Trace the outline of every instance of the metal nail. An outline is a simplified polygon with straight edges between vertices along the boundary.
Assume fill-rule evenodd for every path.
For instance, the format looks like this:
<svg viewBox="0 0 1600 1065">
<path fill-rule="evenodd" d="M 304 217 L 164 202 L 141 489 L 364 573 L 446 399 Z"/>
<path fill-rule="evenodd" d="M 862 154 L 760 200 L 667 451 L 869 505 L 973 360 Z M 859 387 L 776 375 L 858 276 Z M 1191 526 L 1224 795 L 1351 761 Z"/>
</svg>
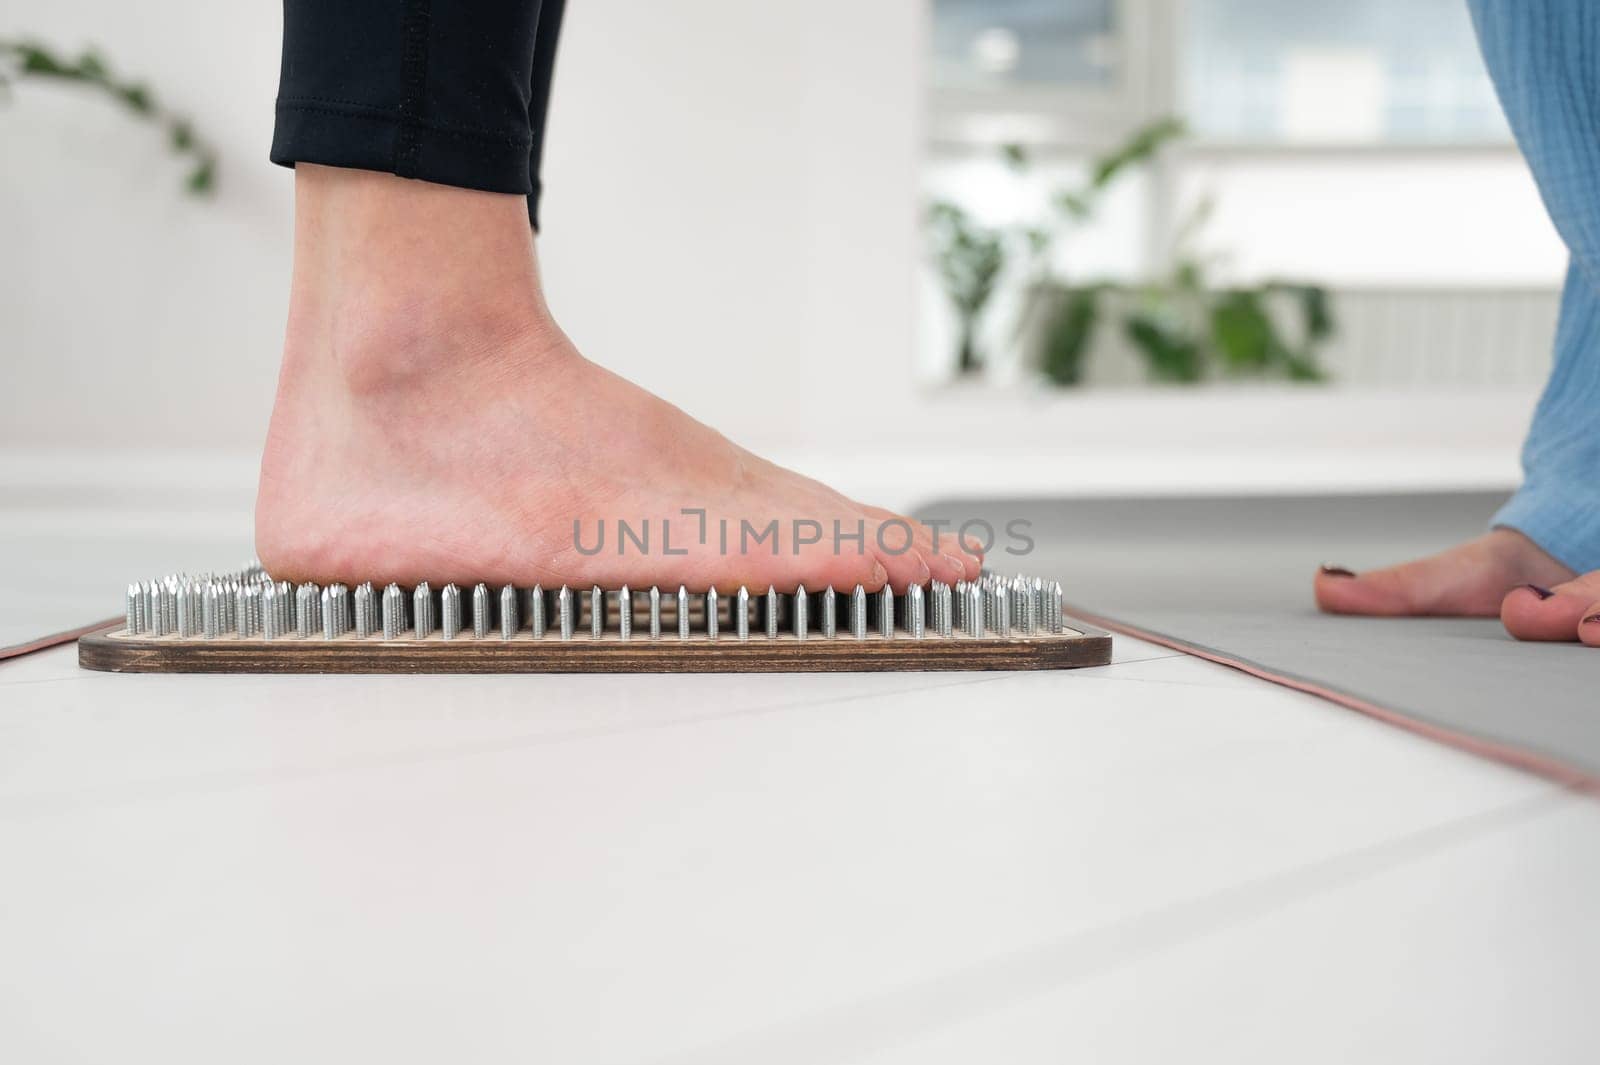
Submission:
<svg viewBox="0 0 1600 1065">
<path fill-rule="evenodd" d="M 236 604 L 236 631 L 241 639 L 254 638 L 261 632 L 263 615 L 261 601 L 264 590 L 262 585 L 252 584 L 240 588 L 237 593 Z"/>
<path fill-rule="evenodd" d="M 295 627 L 297 636 L 302 639 L 309 639 L 316 635 L 321 628 L 318 617 L 320 590 L 315 584 L 307 583 L 300 585 L 295 592 L 296 610 L 295 617 L 296 623 Z"/>
<path fill-rule="evenodd" d="M 535 639 L 542 639 L 545 632 L 548 627 L 547 621 L 545 595 L 541 585 L 537 584 L 528 594 L 528 614 L 531 631 Z"/>
<path fill-rule="evenodd" d="M 262 626 L 261 635 L 265 640 L 273 640 L 283 635 L 280 610 L 278 608 L 280 593 L 277 585 L 269 583 L 263 586 L 261 594 Z"/>
<path fill-rule="evenodd" d="M 179 636 L 185 638 L 194 635 L 198 630 L 198 617 L 193 613 L 189 585 L 185 584 L 179 587 L 175 602 L 176 610 L 176 631 Z"/>
<path fill-rule="evenodd" d="M 857 584 L 851 595 L 849 611 L 849 624 L 852 637 L 858 640 L 866 639 L 867 619 L 867 610 L 866 595 L 863 586 Z"/>
<path fill-rule="evenodd" d="M 322 623 L 322 635 L 325 640 L 331 641 L 342 635 L 340 605 L 338 596 L 342 598 L 343 587 L 335 583 L 323 588 L 320 594 L 319 612 Z"/>
<path fill-rule="evenodd" d="M 793 617 L 793 630 L 797 640 L 806 641 L 808 633 L 808 599 L 805 587 L 802 583 L 798 588 L 794 596 Z"/>
<path fill-rule="evenodd" d="M 264 630 L 266 609 L 265 598 L 267 590 L 273 586 L 270 581 L 259 581 L 246 586 L 246 590 L 254 592 L 241 602 L 248 615 L 252 636 L 259 636 Z"/>
<path fill-rule="evenodd" d="M 690 620 L 689 595 L 685 586 L 681 585 L 677 591 L 676 602 L 678 636 L 679 640 L 688 640 L 690 636 Z"/>
<path fill-rule="evenodd" d="M 606 612 L 605 594 L 599 586 L 595 585 L 591 588 L 589 598 L 591 637 L 597 640 L 603 636 L 605 630 Z"/>
<path fill-rule="evenodd" d="M 779 595 L 774 586 L 770 585 L 765 597 L 765 630 L 767 638 L 773 639 L 777 637 L 779 629 Z"/>
<path fill-rule="evenodd" d="M 925 633 L 925 617 L 924 594 L 921 586 L 914 584 L 908 588 L 904 603 L 906 627 L 911 637 L 917 639 L 923 638 Z"/>
<path fill-rule="evenodd" d="M 404 594 L 397 584 L 391 583 L 385 589 L 382 600 L 382 631 L 385 642 L 399 639 L 400 633 L 406 626 L 406 602 Z"/>
<path fill-rule="evenodd" d="M 158 598 L 161 620 L 159 634 L 166 635 L 177 633 L 177 589 L 174 581 L 170 577 L 162 581 L 158 589 Z"/>
<path fill-rule="evenodd" d="M 158 584 L 151 582 L 147 593 L 148 601 L 150 605 L 148 610 L 149 620 L 147 631 L 157 637 L 166 635 L 168 630 L 163 603 L 164 592 Z"/>
<path fill-rule="evenodd" d="M 569 641 L 573 638 L 575 630 L 575 611 L 572 592 L 568 586 L 563 585 L 557 595 L 557 609 L 561 641 Z"/>
<path fill-rule="evenodd" d="M 706 594 L 705 599 L 706 622 L 705 626 L 708 639 L 714 642 L 719 636 L 719 594 L 713 586 Z"/>
<path fill-rule="evenodd" d="M 878 595 L 879 607 L 878 615 L 880 635 L 886 639 L 892 638 L 894 634 L 895 599 L 890 586 L 886 585 Z"/>
<path fill-rule="evenodd" d="M 649 639 L 658 640 L 661 634 L 661 598 L 659 586 L 652 586 L 649 593 Z"/>
<path fill-rule="evenodd" d="M 473 588 L 470 607 L 472 618 L 474 639 L 481 640 L 488 638 L 491 627 L 492 600 L 490 591 L 485 583 L 479 582 Z M 512 600 L 515 605 L 515 591 Z"/>
<path fill-rule="evenodd" d="M 127 589 L 126 602 L 125 633 L 131 636 L 138 634 L 142 627 L 142 613 L 141 590 L 137 584 L 130 584 Z"/>
<path fill-rule="evenodd" d="M 834 588 L 830 585 L 825 588 L 822 598 L 820 609 L 821 632 L 823 637 L 827 639 L 834 639 L 836 635 L 837 611 L 837 597 Z"/>
<path fill-rule="evenodd" d="M 412 596 L 413 602 L 412 620 L 415 639 L 422 640 L 431 635 L 435 628 L 434 606 L 431 589 L 428 582 L 423 581 L 414 588 Z"/>
<path fill-rule="evenodd" d="M 209 640 L 218 638 L 224 627 L 224 604 L 226 600 L 219 586 L 214 580 L 206 584 L 202 599 L 202 630 L 204 638 Z"/>
<path fill-rule="evenodd" d="M 499 594 L 499 630 L 502 641 L 514 639 L 520 625 L 518 602 L 518 592 L 514 585 L 507 584 L 502 587 Z M 539 597 L 541 619 L 542 621 L 542 593 Z M 536 636 L 542 636 L 542 628 L 534 631 Z"/>
<path fill-rule="evenodd" d="M 370 637 L 380 626 L 379 610 L 375 591 L 371 582 L 364 582 L 355 591 L 355 633 L 358 638 L 363 639 Z"/>
<path fill-rule="evenodd" d="M 291 632 L 295 631 L 297 622 L 295 608 L 296 597 L 294 587 L 287 581 L 279 581 L 277 585 L 277 595 L 274 601 L 279 616 L 277 622 L 280 635 L 286 635 Z"/>
<path fill-rule="evenodd" d="M 749 593 L 747 587 L 740 585 L 734 604 L 734 620 L 737 639 L 742 642 L 749 639 Z"/>
<path fill-rule="evenodd" d="M 624 584 L 617 594 L 619 619 L 619 638 L 624 641 L 631 640 L 633 614 L 633 595 L 629 586 Z"/>
<path fill-rule="evenodd" d="M 446 585 L 441 593 L 441 621 L 444 640 L 453 640 L 462 629 L 462 607 L 460 591 L 457 585 L 452 582 Z"/>
</svg>

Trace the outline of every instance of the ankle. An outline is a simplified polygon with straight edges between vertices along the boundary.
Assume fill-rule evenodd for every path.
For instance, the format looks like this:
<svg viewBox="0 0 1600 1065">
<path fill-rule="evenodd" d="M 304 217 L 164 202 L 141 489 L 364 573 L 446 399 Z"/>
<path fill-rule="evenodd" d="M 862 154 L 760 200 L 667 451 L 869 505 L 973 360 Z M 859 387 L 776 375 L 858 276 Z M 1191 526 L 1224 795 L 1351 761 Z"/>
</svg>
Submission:
<svg viewBox="0 0 1600 1065">
<path fill-rule="evenodd" d="M 563 345 L 543 301 L 523 198 L 451 188 L 371 173 L 306 166 L 297 172 L 295 262 L 283 372 L 286 389 L 304 380 L 366 398 L 411 391 L 445 380 L 524 371 L 528 360 Z"/>
<path fill-rule="evenodd" d="M 388 292 L 343 293 L 337 298 L 328 328 L 309 342 L 307 375 L 355 399 L 376 400 L 455 386 L 480 387 L 485 383 L 530 372 L 541 361 L 552 357 L 559 330 L 542 310 L 530 307 L 526 294 L 507 293 L 478 300 L 440 298 L 439 293 Z M 292 339 L 286 347 L 285 374 L 293 361 L 287 349 L 296 346 Z"/>
</svg>

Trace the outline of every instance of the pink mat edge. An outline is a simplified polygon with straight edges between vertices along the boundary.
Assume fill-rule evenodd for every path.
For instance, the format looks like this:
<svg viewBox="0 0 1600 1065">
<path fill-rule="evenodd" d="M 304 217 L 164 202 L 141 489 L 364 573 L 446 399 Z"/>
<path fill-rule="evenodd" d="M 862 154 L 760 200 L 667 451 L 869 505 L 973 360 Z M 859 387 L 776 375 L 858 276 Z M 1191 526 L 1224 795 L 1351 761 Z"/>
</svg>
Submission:
<svg viewBox="0 0 1600 1065">
<path fill-rule="evenodd" d="M 120 617 L 102 619 L 92 623 L 40 637 L 27 642 L 0 647 L 0 661 L 19 657 L 75 641 L 80 637 L 96 630 L 123 621 Z"/>
</svg>

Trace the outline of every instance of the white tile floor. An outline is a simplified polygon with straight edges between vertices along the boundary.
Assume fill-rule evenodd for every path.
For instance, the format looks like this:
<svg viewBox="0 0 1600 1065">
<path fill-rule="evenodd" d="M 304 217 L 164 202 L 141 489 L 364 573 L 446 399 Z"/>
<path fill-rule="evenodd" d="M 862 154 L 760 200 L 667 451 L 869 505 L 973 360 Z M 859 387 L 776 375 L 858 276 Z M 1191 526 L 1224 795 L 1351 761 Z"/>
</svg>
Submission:
<svg viewBox="0 0 1600 1065">
<path fill-rule="evenodd" d="M 7 1061 L 760 1062 L 1589 1061 L 1600 1034 L 1593 965 L 1600 948 L 1600 803 L 1217 666 L 1123 638 L 1111 667 L 1053 674 L 589 677 L 162 677 L 80 673 L 68 648 L 0 665 L 0 1056 Z M 130 556 L 161 566 L 174 544 L 94 541 L 36 523 L 11 525 L 8 551 L 122 571 L 78 592 L 110 613 Z M 46 565 L 15 565 L 0 573 L 0 592 L 39 595 Z M 223 563 L 239 552 L 216 538 L 200 546 Z"/>
</svg>

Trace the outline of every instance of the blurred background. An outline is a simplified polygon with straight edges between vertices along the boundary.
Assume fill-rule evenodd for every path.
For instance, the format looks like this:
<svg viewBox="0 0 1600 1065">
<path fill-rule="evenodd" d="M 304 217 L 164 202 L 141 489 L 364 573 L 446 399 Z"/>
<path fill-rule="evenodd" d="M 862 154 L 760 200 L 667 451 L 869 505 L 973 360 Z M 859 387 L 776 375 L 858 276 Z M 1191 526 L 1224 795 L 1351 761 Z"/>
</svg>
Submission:
<svg viewBox="0 0 1600 1065">
<path fill-rule="evenodd" d="M 657 391 L 748 445 L 893 506 L 937 497 L 1494 491 L 1516 484 L 1516 448 L 1546 369 L 1564 254 L 1512 143 L 1481 64 L 1463 0 L 885 0 L 774 5 L 725 0 L 572 0 L 558 67 L 548 145 L 542 254 L 556 314 L 587 355 Z M 0 487 L 13 504 L 71 508 L 153 499 L 234 528 L 248 512 L 281 342 L 290 254 L 293 176 L 267 163 L 281 28 L 277 5 L 0 0 L 0 146 Z"/>
</svg>

